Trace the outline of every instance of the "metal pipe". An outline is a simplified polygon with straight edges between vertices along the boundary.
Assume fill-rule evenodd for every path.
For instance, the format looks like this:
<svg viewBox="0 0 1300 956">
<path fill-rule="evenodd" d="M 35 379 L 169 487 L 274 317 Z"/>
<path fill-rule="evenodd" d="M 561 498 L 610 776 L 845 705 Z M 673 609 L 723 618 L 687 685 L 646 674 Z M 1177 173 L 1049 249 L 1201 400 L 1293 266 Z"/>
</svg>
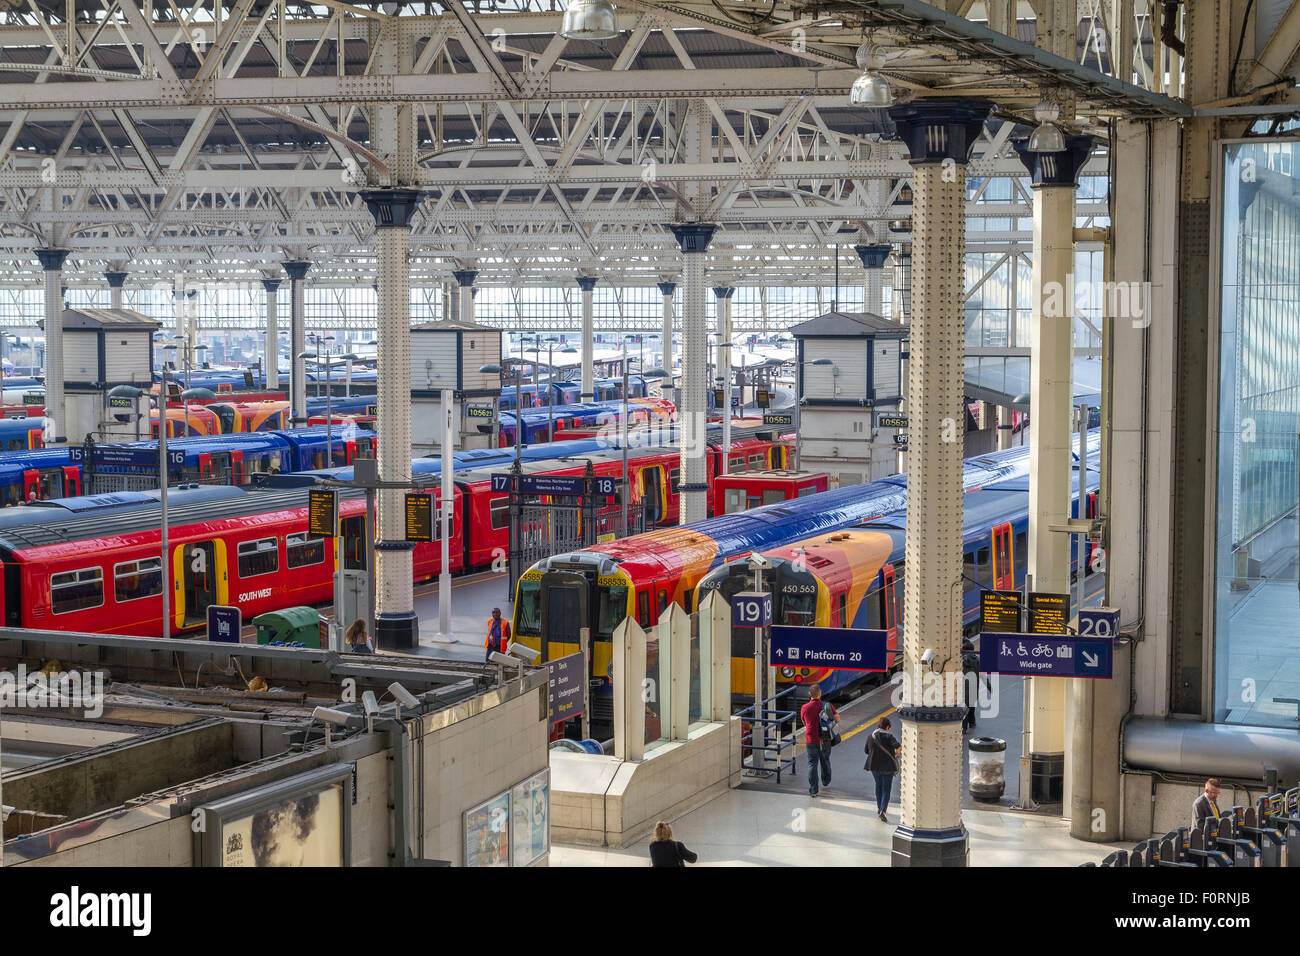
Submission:
<svg viewBox="0 0 1300 956">
<path fill-rule="evenodd" d="M 1151 717 L 1134 717 L 1126 723 L 1122 744 L 1122 754 L 1126 765 L 1132 769 L 1206 776 L 1224 776 L 1263 781 L 1266 767 L 1276 768 L 1281 778 L 1293 780 L 1300 776 L 1300 738 L 1293 729 L 1168 720 Z"/>
<path fill-rule="evenodd" d="M 165 366 L 161 372 L 159 431 L 159 463 L 161 519 L 162 625 L 162 637 L 166 639 L 170 638 L 170 598 L 168 502 L 169 464 L 167 454 L 167 420 L 165 415 L 169 374 Z"/>
</svg>

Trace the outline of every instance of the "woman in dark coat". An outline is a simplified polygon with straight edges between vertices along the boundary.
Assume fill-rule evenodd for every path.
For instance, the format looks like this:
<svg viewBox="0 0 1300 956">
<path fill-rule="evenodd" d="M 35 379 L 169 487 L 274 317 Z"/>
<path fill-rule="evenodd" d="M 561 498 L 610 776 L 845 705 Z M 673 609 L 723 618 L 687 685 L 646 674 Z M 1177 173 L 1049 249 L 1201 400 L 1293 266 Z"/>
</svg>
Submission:
<svg viewBox="0 0 1300 956">
<path fill-rule="evenodd" d="M 656 824 L 653 838 L 649 846 L 652 867 L 683 867 L 688 863 L 696 863 L 698 858 L 696 854 L 689 850 L 680 842 L 674 840 L 672 830 L 668 823 L 661 821 Z"/>
</svg>

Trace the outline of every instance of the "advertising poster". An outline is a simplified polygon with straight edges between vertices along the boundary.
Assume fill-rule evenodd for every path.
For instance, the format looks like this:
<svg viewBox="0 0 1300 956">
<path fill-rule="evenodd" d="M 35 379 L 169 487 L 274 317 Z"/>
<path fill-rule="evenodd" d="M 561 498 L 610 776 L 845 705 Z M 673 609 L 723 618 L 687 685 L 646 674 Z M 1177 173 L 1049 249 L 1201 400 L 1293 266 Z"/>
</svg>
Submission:
<svg viewBox="0 0 1300 956">
<path fill-rule="evenodd" d="M 512 812 L 513 866 L 529 866 L 549 852 L 549 770 L 543 770 L 527 780 L 514 786 L 511 793 Z"/>
<path fill-rule="evenodd" d="M 225 867 L 343 866 L 342 783 L 337 783 L 311 793 L 291 795 L 279 802 L 243 816 L 234 817 L 224 821 L 221 833 L 221 865 Z"/>
<path fill-rule="evenodd" d="M 510 865 L 510 794 L 506 792 L 466 812 L 465 817 L 465 866 L 470 867 L 504 867 Z"/>
</svg>

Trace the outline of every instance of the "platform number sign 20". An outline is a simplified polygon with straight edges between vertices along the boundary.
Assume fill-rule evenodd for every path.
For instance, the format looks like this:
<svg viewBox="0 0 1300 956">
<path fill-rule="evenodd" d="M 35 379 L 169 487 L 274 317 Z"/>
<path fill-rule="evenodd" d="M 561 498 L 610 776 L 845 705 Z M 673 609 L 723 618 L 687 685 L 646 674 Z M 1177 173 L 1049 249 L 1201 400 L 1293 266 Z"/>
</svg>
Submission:
<svg viewBox="0 0 1300 956">
<path fill-rule="evenodd" d="M 732 601 L 732 627 L 760 628 L 768 626 L 772 619 L 772 595 L 767 593 L 748 592 L 736 594 Z"/>
<path fill-rule="evenodd" d="M 1080 608 L 1078 615 L 1078 637 L 1113 638 L 1118 637 L 1120 613 L 1118 609 L 1104 607 Z"/>
</svg>

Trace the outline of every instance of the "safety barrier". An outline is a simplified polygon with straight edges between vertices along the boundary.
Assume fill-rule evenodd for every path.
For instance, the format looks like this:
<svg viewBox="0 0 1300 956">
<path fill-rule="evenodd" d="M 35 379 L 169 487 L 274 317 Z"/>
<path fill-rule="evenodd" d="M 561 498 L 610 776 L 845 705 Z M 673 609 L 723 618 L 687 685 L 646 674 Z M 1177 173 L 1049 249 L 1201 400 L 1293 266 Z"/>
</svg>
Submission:
<svg viewBox="0 0 1300 956">
<path fill-rule="evenodd" d="M 1300 867 L 1300 788 L 1293 789 L 1260 797 L 1252 807 L 1234 806 L 1219 817 L 1205 820 L 1201 827 L 1180 827 L 1160 837 L 1141 841 L 1130 850 L 1115 851 L 1098 863 L 1088 862 L 1082 866 L 1123 867 Z"/>
<path fill-rule="evenodd" d="M 783 773 L 796 774 L 796 722 L 797 712 L 794 694 L 796 686 L 792 685 L 778 693 L 736 713 L 746 728 L 741 737 L 741 770 L 749 775 L 768 775 L 775 773 L 779 784 Z M 761 729 L 761 733 L 755 734 L 755 728 Z"/>
</svg>

